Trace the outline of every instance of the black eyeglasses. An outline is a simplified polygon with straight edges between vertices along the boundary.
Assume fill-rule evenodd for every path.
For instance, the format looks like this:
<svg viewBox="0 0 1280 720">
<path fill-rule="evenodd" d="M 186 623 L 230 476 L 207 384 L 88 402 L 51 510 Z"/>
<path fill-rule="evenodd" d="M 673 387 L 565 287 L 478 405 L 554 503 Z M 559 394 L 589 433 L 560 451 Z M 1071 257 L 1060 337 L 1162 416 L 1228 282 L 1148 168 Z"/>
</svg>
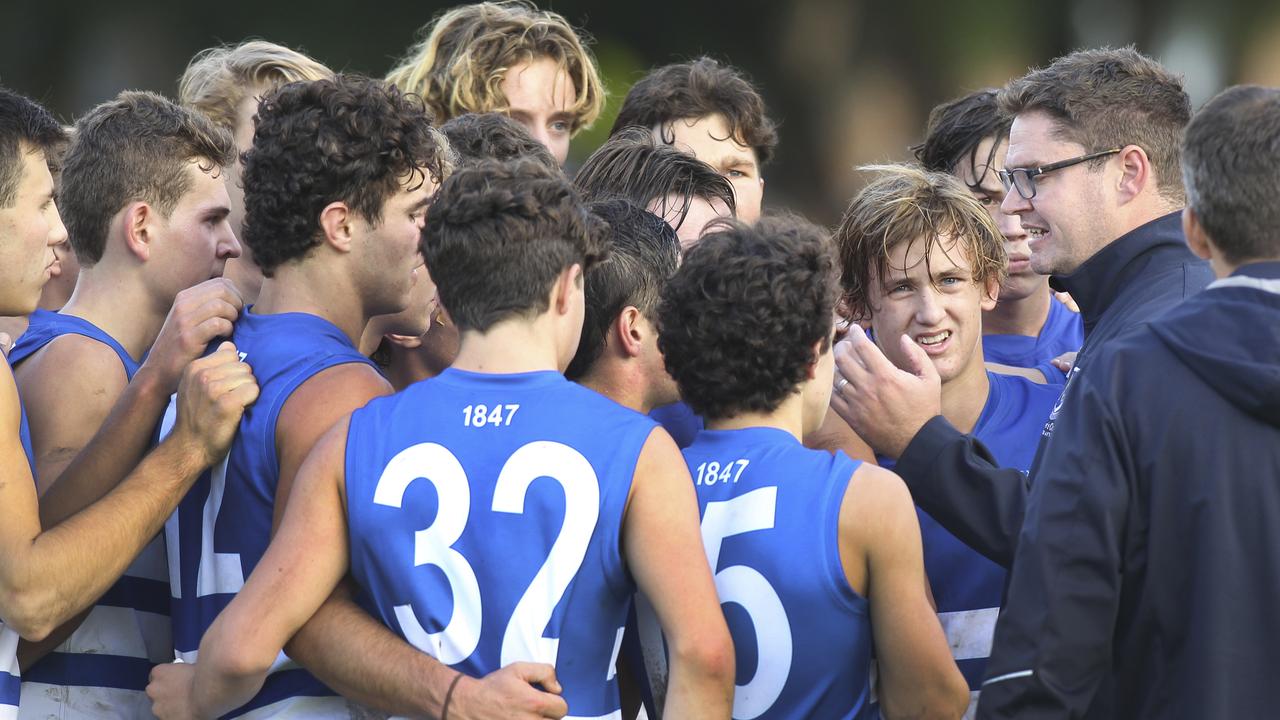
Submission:
<svg viewBox="0 0 1280 720">
<path fill-rule="evenodd" d="M 1121 152 L 1122 148 L 1116 148 L 1060 161 L 1033 168 L 1016 168 L 1011 170 L 1003 169 L 996 172 L 1006 192 L 1015 187 L 1019 195 L 1024 199 L 1029 200 L 1034 198 L 1036 194 L 1035 178 L 1042 174 Z"/>
</svg>

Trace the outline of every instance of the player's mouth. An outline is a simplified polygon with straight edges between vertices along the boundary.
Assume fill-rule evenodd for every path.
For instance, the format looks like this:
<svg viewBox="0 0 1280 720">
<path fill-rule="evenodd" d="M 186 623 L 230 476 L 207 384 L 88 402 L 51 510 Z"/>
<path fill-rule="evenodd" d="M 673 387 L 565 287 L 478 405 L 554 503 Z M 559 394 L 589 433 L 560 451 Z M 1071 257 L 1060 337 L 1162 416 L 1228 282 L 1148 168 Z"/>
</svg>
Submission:
<svg viewBox="0 0 1280 720">
<path fill-rule="evenodd" d="M 952 332 L 948 330 L 944 330 L 939 332 L 928 334 L 919 334 L 914 337 L 915 342 L 924 349 L 927 354 L 934 356 L 944 353 L 949 347 L 952 336 Z"/>
<path fill-rule="evenodd" d="M 1033 254 L 1037 251 L 1037 246 L 1041 245 L 1050 239 L 1051 235 L 1050 231 L 1046 228 L 1030 226 L 1024 223 L 1024 228 L 1028 235 L 1028 244 Z"/>
<path fill-rule="evenodd" d="M 45 278 L 46 280 L 57 277 L 61 274 L 61 267 L 60 262 L 56 257 L 45 267 Z"/>
<path fill-rule="evenodd" d="M 1026 253 L 1011 253 L 1008 257 L 1008 275 L 1016 275 L 1026 273 L 1031 271 L 1030 260 L 1030 255 Z"/>
</svg>

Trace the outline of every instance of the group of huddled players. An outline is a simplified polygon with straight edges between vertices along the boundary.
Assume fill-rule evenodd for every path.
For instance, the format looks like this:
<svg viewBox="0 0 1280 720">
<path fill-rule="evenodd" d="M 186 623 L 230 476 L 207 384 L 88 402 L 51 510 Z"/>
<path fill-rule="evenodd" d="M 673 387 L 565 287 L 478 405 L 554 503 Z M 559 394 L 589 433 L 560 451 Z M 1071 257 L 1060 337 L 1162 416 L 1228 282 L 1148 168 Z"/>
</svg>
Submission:
<svg viewBox="0 0 1280 720">
<path fill-rule="evenodd" d="M 590 50 L 564 18 L 519 1 L 460 6 L 437 17 L 386 80 L 336 73 L 299 52 L 261 40 L 200 52 L 181 76 L 178 100 L 127 90 L 64 127 L 32 100 L 0 88 L 0 368 L 0 718 L 721 718 L 1266 718 L 1280 702 L 1280 641 L 1280 127 L 1280 90 L 1230 87 L 1194 113 L 1180 78 L 1132 48 L 1079 50 L 1010 82 L 936 107 L 912 164 L 872 166 L 834 232 L 761 204 L 778 132 L 756 90 L 738 70 L 707 57 L 654 69 L 629 88 L 609 139 L 569 179 L 562 170 L 571 137 L 600 115 L 605 92 Z"/>
</svg>

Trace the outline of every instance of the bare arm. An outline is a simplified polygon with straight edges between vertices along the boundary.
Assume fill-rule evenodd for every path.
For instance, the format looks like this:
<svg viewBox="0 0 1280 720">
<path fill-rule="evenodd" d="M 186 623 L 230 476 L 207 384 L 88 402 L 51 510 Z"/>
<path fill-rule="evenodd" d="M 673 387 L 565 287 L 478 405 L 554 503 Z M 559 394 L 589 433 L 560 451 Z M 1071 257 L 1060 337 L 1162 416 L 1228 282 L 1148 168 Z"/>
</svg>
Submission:
<svg viewBox="0 0 1280 720">
<path fill-rule="evenodd" d="M 153 672 L 148 692 L 156 703 L 153 711 L 160 717 L 217 717 L 249 701 L 260 689 L 270 667 L 288 639 L 313 615 L 348 571 L 347 525 L 340 489 L 343 481 L 347 421 L 342 422 L 326 435 L 297 475 L 300 491 L 289 506 L 275 538 L 242 589 L 217 618 L 202 638 L 193 678 L 181 666 L 158 666 Z M 161 692 L 167 680 L 180 673 L 191 680 L 188 698 Z"/>
<path fill-rule="evenodd" d="M 657 428 L 646 442 L 639 459 L 623 526 L 623 551 L 639 588 L 652 602 L 671 652 L 670 677 L 664 717 L 674 720 L 682 718 L 730 718 L 734 680 L 734 650 L 702 544 L 697 501 L 691 476 L 675 443 L 665 431 Z"/>
<path fill-rule="evenodd" d="M 222 350 L 191 365 L 180 388 L 178 418 L 173 435 L 147 456 L 131 474 L 101 500 L 48 531 L 41 532 L 33 481 L 26 463 L 12 462 L 0 466 L 0 506 L 7 509 L 7 522 L 0 526 L 0 615 L 27 639 L 39 640 L 93 602 L 112 584 L 158 530 L 197 476 L 228 447 L 244 407 L 257 398 L 257 386 L 248 367 L 237 359 L 233 345 L 226 344 Z M 15 458 L 24 456 L 18 441 L 18 404 L 15 385 L 7 368 L 0 376 L 0 408 L 7 408 L 0 420 L 0 456 Z"/>
<path fill-rule="evenodd" d="M 231 333 L 232 325 L 243 305 L 239 295 L 228 280 L 217 278 L 185 290 L 178 295 L 146 361 L 124 390 L 116 389 L 107 406 L 110 412 L 96 412 L 87 436 L 75 443 L 76 449 L 61 464 L 37 465 L 43 488 L 40 500 L 40 516 L 43 527 L 52 527 L 101 498 L 138 464 L 151 445 L 155 425 L 160 419 L 187 365 L 202 355 L 211 341 Z M 50 372 L 59 379 L 82 372 L 76 363 L 61 367 L 54 365 Z M 19 372 L 20 382 L 29 364 L 43 359 L 36 355 Z M 81 400 L 71 397 L 72 406 L 81 411 Z M 48 347 L 53 352 L 61 340 Z M 29 407 L 36 409 L 36 402 L 29 400 Z M 24 398 L 28 397 L 24 381 Z"/>
<path fill-rule="evenodd" d="M 202 354 L 213 338 L 230 333 L 242 301 L 226 280 L 214 279 L 179 293 L 146 363 L 129 383 L 114 351 L 95 340 L 74 334 L 59 338 L 22 364 L 15 374 L 31 420 L 41 526 L 51 528 L 100 499 L 136 467 L 151 445 L 153 432 L 186 366 Z M 23 642 L 19 648 L 20 665 L 26 669 L 57 647 L 80 626 L 88 611 L 67 621 L 38 643 Z"/>
<path fill-rule="evenodd" d="M 863 465 L 855 472 L 841 507 L 841 557 L 851 584 L 855 589 L 866 588 L 879 667 L 882 711 L 886 718 L 960 718 L 969 705 L 969 690 L 951 655 L 949 647 L 929 596 L 924 570 L 921 537 L 915 510 L 905 484 L 894 474 L 881 468 Z"/>
</svg>

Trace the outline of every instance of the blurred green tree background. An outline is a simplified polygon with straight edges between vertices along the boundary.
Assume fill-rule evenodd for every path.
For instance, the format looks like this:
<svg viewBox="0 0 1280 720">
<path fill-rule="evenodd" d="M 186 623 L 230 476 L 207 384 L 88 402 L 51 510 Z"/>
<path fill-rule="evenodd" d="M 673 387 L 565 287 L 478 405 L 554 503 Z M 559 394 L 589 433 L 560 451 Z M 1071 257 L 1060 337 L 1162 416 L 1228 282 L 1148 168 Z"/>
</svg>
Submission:
<svg viewBox="0 0 1280 720">
<path fill-rule="evenodd" d="M 570 169 L 602 142 L 628 86 L 651 66 L 708 54 L 741 67 L 759 86 L 782 130 L 778 158 L 766 170 L 766 206 L 791 208 L 821 222 L 832 224 L 859 185 L 858 164 L 908 159 L 907 146 L 919 141 L 929 108 L 969 89 L 995 85 L 1077 47 L 1133 43 L 1184 76 L 1196 107 L 1228 84 L 1247 82 L 1280 86 L 1280 4 L 1270 0 L 1078 0 L 1070 1 L 814 0 L 713 2 L 697 0 L 604 3 L 581 0 L 541 1 L 592 35 L 611 98 L 604 118 L 573 141 Z M 67 121 L 124 88 L 145 88 L 173 95 L 178 77 L 194 52 L 211 45 L 258 37 L 299 48 L 337 69 L 382 76 L 437 12 L 456 3 L 401 0 L 284 2 L 229 0 L 220 3 L 59 0 L 6 0 L 0 31 L 0 83 L 41 100 Z"/>
</svg>

